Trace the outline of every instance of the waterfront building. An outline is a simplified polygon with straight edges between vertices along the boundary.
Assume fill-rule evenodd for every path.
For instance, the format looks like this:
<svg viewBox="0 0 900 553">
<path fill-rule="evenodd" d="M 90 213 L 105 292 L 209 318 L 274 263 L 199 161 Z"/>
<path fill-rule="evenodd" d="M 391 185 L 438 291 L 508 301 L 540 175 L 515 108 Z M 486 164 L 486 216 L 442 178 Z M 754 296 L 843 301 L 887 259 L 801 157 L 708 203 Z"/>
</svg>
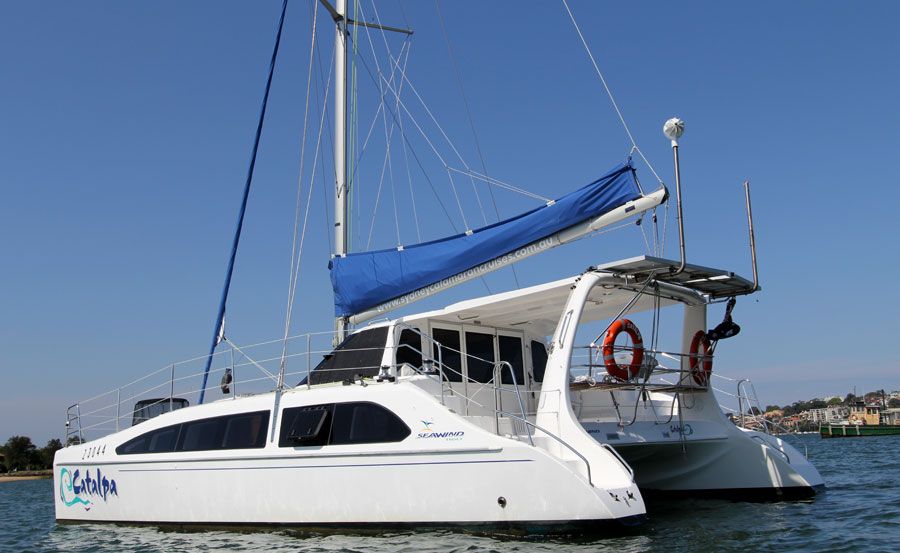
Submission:
<svg viewBox="0 0 900 553">
<path fill-rule="evenodd" d="M 849 409 L 843 406 L 837 405 L 823 408 L 806 410 L 800 413 L 801 419 L 817 424 L 838 423 L 847 419 L 850 413 Z"/>
<path fill-rule="evenodd" d="M 900 425 L 900 408 L 890 408 L 882 411 L 882 423 L 890 425 Z"/>
</svg>

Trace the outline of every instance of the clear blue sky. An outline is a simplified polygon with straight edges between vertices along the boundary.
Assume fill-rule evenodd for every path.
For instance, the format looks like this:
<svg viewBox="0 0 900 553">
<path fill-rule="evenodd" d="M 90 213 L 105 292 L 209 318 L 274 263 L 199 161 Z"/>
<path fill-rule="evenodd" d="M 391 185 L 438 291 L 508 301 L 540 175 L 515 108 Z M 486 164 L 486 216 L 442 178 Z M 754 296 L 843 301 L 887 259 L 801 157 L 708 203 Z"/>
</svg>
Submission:
<svg viewBox="0 0 900 553">
<path fill-rule="evenodd" d="M 62 434 L 65 406 L 168 363 L 203 353 L 210 337 L 249 153 L 280 2 L 4 2 L 0 8 L 0 436 L 28 434 L 38 443 Z M 752 178 L 763 292 L 739 303 L 734 315 L 745 331 L 716 352 L 719 371 L 753 378 L 764 403 L 784 403 L 817 395 L 900 386 L 900 357 L 895 349 L 900 295 L 892 281 L 897 269 L 897 182 L 892 170 L 900 137 L 900 111 L 897 107 L 900 3 L 892 2 L 617 3 L 570 0 L 640 146 L 669 184 L 672 180 L 670 150 L 660 125 L 675 114 L 688 122 L 682 150 L 688 261 L 750 273 L 740 182 Z M 560 2 L 443 2 L 443 14 L 490 174 L 546 196 L 557 196 L 595 178 L 627 155 L 629 146 Z M 292 0 L 229 307 L 229 334 L 240 344 L 280 336 L 283 323 L 309 40 L 311 0 Z M 407 73 L 469 163 L 480 164 L 432 1 L 378 4 L 383 21 L 416 28 Z M 328 330 L 332 308 L 326 266 L 329 248 L 321 188 L 317 187 L 293 329 Z M 523 286 L 573 274 L 592 264 L 644 253 L 641 235 L 630 229 L 550 252 L 517 267 Z M 423 239 L 452 232 L 420 176 L 415 182 Z M 395 165 L 402 242 L 416 242 L 403 166 Z M 381 153 L 362 166 L 358 187 L 362 206 L 376 194 Z M 379 247 L 394 246 L 393 211 L 384 195 L 375 230 Z M 485 292 L 485 285 L 476 281 L 415 307 L 425 309 Z M 498 190 L 497 199 L 503 217 L 535 205 L 526 199 Z M 366 242 L 372 208 L 362 208 L 353 244 Z M 508 269 L 486 279 L 493 292 L 515 286 Z M 373 88 L 360 68 L 360 102 L 371 107 Z M 452 202 L 445 174 L 431 172 L 444 202 Z M 417 152 L 434 169 L 426 146 L 412 139 Z M 642 181 L 652 183 L 652 175 L 640 166 Z M 364 133 L 372 110 L 359 118 Z"/>
</svg>

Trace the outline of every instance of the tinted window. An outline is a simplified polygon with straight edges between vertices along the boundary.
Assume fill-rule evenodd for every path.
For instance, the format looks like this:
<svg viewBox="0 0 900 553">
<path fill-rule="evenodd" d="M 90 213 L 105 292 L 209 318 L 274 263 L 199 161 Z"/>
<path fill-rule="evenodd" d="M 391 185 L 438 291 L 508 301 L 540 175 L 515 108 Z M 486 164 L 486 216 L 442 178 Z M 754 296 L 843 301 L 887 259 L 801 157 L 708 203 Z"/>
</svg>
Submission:
<svg viewBox="0 0 900 553">
<path fill-rule="evenodd" d="M 118 447 L 115 451 L 119 454 L 132 454 L 155 453 L 172 452 L 175 448 L 176 442 L 178 438 L 181 425 L 175 425 L 148 432 L 135 438 Z"/>
<path fill-rule="evenodd" d="M 406 362 L 414 367 L 421 367 L 422 363 L 422 347 L 420 334 L 412 329 L 403 329 L 400 335 L 399 343 L 396 355 L 396 364 L 401 365 Z"/>
<path fill-rule="evenodd" d="M 225 424 L 224 436 L 222 444 L 222 449 L 236 449 L 261 448 L 265 446 L 269 412 L 258 412 L 237 416 L 228 417 Z"/>
<path fill-rule="evenodd" d="M 269 411 L 260 411 L 198 420 L 170 426 L 145 433 L 123 444 L 116 449 L 117 454 L 159 453 L 177 451 L 193 451 L 227 449 L 261 448 L 265 446 L 265 439 L 269 417 Z"/>
<path fill-rule="evenodd" d="M 144 435 L 131 440 L 120 446 L 116 450 L 117 454 L 135 454 L 146 453 L 149 441 L 149 434 Z"/>
<path fill-rule="evenodd" d="M 183 424 L 182 436 L 180 442 L 179 450 L 184 451 L 194 451 L 219 449 L 224 431 L 225 422 L 224 418 L 215 418 L 213 419 L 200 420 L 189 423 Z"/>
<path fill-rule="evenodd" d="M 493 377 L 494 362 L 493 335 L 489 334 L 472 332 L 465 332 L 466 345 L 467 373 L 468 378 L 476 382 L 483 383 L 489 382 Z"/>
<path fill-rule="evenodd" d="M 500 360 L 509 362 L 515 374 L 515 382 L 519 385 L 524 384 L 524 372 L 522 350 L 522 342 L 520 338 L 500 335 L 498 338 Z M 513 380 L 509 368 L 504 366 L 502 370 L 502 383 L 507 384 L 513 384 Z"/>
<path fill-rule="evenodd" d="M 441 329 L 433 329 L 433 339 L 441 345 L 435 348 L 441 350 L 435 353 L 436 361 L 440 360 L 443 365 L 443 370 L 445 379 L 452 382 L 462 382 L 462 366 L 460 350 L 460 338 L 459 331 L 455 330 Z"/>
<path fill-rule="evenodd" d="M 331 425 L 331 412 L 333 408 L 332 404 L 283 409 L 279 447 L 302 446 L 321 446 L 327 444 Z"/>
<path fill-rule="evenodd" d="M 402 420 L 389 410 L 377 404 L 366 402 L 350 402 L 346 403 L 319 405 L 284 409 L 282 417 L 282 424 L 279 443 L 279 447 L 297 447 L 395 442 L 402 441 L 410 434 L 410 429 Z"/>
<path fill-rule="evenodd" d="M 149 453 L 170 452 L 174 450 L 179 435 L 180 425 L 161 429 L 152 433 L 149 438 L 147 452 Z"/>
<path fill-rule="evenodd" d="M 535 381 L 539 383 L 543 381 L 547 360 L 547 354 L 545 345 L 541 342 L 535 341 L 531 341 L 531 351 L 532 367 Z"/>
<path fill-rule="evenodd" d="M 352 334 L 330 353 L 314 368 L 310 377 L 310 383 L 314 384 L 343 381 L 357 376 L 370 377 L 375 376 L 379 373 L 388 331 L 388 327 L 380 327 Z"/>
<path fill-rule="evenodd" d="M 334 414 L 330 443 L 334 445 L 394 442 L 403 441 L 410 433 L 410 429 L 392 412 L 379 405 L 371 403 L 350 403 L 336 404 Z"/>
</svg>

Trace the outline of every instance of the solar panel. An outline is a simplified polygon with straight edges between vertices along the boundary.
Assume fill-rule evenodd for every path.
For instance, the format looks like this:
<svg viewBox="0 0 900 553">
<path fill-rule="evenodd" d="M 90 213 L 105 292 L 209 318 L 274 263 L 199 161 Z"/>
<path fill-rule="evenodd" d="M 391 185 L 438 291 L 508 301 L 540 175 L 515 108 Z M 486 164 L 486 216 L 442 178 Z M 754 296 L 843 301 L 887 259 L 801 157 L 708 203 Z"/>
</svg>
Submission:
<svg viewBox="0 0 900 553">
<path fill-rule="evenodd" d="M 640 256 L 632 258 L 600 265 L 597 269 L 617 274 L 633 276 L 641 281 L 651 276 L 656 280 L 682 286 L 716 298 L 748 294 L 756 291 L 752 282 L 730 271 L 705 267 L 686 263 L 684 271 L 676 274 L 677 270 L 680 266 L 680 262 L 672 260 L 649 256 Z"/>
</svg>

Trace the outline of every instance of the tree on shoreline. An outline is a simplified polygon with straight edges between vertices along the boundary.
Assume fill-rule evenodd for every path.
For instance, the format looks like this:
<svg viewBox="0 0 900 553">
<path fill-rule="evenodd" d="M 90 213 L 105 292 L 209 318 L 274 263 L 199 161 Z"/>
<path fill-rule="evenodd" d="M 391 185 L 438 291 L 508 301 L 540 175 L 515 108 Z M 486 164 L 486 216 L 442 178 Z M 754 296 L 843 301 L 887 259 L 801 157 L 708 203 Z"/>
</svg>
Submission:
<svg viewBox="0 0 900 553">
<path fill-rule="evenodd" d="M 5 462 L 7 470 L 11 471 L 16 470 L 27 470 L 31 467 L 40 462 L 39 457 L 38 450 L 29 437 L 23 436 L 11 436 L 3 447 L 3 453 L 5 457 Z"/>
<path fill-rule="evenodd" d="M 35 446 L 30 438 L 26 436 L 11 436 L 0 449 L 5 458 L 5 465 L 2 472 L 9 471 L 35 470 L 52 468 L 53 458 L 56 451 L 62 447 L 60 440 L 54 438 L 48 441 L 46 446 L 40 449 Z"/>
</svg>

